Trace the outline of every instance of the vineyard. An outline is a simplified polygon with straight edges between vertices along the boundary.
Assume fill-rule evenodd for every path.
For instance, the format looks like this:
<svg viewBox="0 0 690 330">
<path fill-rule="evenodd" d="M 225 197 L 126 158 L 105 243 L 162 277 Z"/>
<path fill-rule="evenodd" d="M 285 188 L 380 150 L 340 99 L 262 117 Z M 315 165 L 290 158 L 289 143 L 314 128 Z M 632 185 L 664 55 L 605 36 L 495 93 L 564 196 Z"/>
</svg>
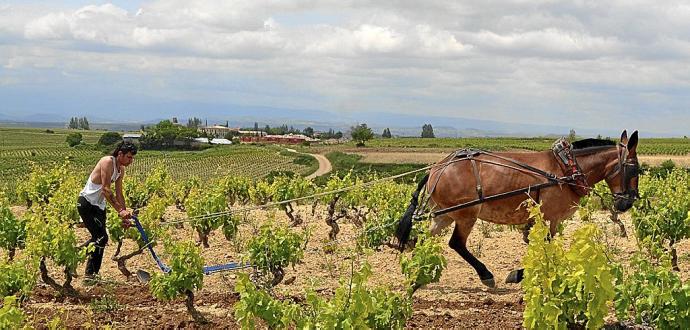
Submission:
<svg viewBox="0 0 690 330">
<path fill-rule="evenodd" d="M 144 176 L 156 166 L 163 164 L 176 180 L 195 177 L 203 181 L 223 175 L 244 175 L 252 177 L 262 177 L 274 171 L 288 171 L 303 175 L 311 173 L 314 169 L 308 165 L 296 162 L 296 154 L 283 152 L 277 147 L 240 146 L 207 149 L 203 151 L 192 152 L 184 151 L 165 152 L 159 151 L 141 151 L 137 156 L 137 160 L 129 170 L 131 176 Z M 104 132 L 82 131 L 86 145 L 72 148 L 65 143 L 65 138 L 70 131 L 57 129 L 52 133 L 37 129 L 0 128 L 0 186 L 9 192 L 10 197 L 13 198 L 18 181 L 36 166 L 44 167 L 62 163 L 68 159 L 70 171 L 86 177 L 98 160 L 103 154 L 103 150 L 94 150 L 93 146 Z"/>
<path fill-rule="evenodd" d="M 502 138 L 401 138 L 375 139 L 367 142 L 367 147 L 374 148 L 398 149 L 409 148 L 429 148 L 449 150 L 464 148 L 476 148 L 495 151 L 506 150 L 524 150 L 539 151 L 548 150 L 553 145 L 554 137 L 536 138 Z M 640 139 L 640 148 L 637 152 L 641 155 L 686 155 L 690 154 L 690 139 L 682 138 L 646 138 Z"/>
<path fill-rule="evenodd" d="M 302 178 L 309 168 L 296 160 L 295 155 L 273 147 L 237 146 L 193 152 L 139 152 L 124 184 L 127 205 L 136 209 L 148 242 L 135 228 L 123 229 L 115 212 L 110 209 L 107 222 L 109 238 L 100 279 L 87 282 L 83 276 L 85 257 L 95 247 L 83 244 L 90 236 L 76 214 L 76 196 L 99 154 L 92 149 L 68 148 L 64 142 L 65 132 L 2 129 L 0 204 L 0 292 L 4 298 L 0 310 L 0 329 L 26 326 L 40 328 L 106 327 L 343 328 L 551 328 L 619 326 L 648 326 L 656 328 L 686 328 L 690 327 L 690 213 L 690 173 L 679 168 L 652 168 L 640 176 L 640 198 L 631 211 L 624 214 L 611 213 L 612 198 L 605 185 L 598 185 L 591 196 L 582 199 L 576 216 L 564 222 L 560 235 L 550 241 L 538 207 L 529 205 L 535 225 L 529 235 L 529 245 L 523 243 L 521 229 L 479 222 L 469 239 L 468 248 L 501 278 L 516 268 L 526 268 L 523 284 L 499 284 L 497 289 L 484 288 L 469 265 L 446 245 L 451 232 L 430 238 L 426 222 L 420 222 L 412 229 L 416 244 L 402 253 L 395 248 L 394 229 L 416 185 L 383 180 L 370 172 L 350 172 L 313 181 Z M 539 149 L 540 139 L 477 139 L 472 146 L 488 149 Z M 684 139 L 659 139 L 647 150 L 685 150 Z M 235 263 L 252 267 L 204 276 L 202 266 Z M 437 147 L 447 139 L 392 139 L 371 141 L 367 144 L 420 141 L 418 147 Z M 147 252 L 151 246 L 172 271 L 165 275 Z M 138 270 L 151 274 L 150 282 L 139 281 Z M 93 144 L 100 135 L 89 132 L 84 137 Z"/>
<path fill-rule="evenodd" d="M 0 328 L 15 328 L 24 325 L 42 328 L 114 326 L 119 327 L 366 328 L 382 329 L 411 327 L 514 328 L 574 327 L 599 328 L 605 324 L 640 325 L 661 328 L 687 328 L 690 323 L 690 193 L 690 175 L 684 170 L 655 171 L 641 176 L 640 199 L 627 215 L 612 214 L 608 187 L 597 186 L 593 195 L 583 199 L 576 217 L 565 222 L 561 235 L 550 241 L 538 206 L 530 206 L 534 225 L 528 246 L 522 243 L 520 230 L 480 222 L 467 246 L 501 277 L 524 264 L 526 277 L 522 284 L 500 284 L 496 290 L 483 287 L 472 270 L 446 243 L 449 231 L 439 238 L 429 237 L 424 222 L 414 227 L 415 246 L 400 254 L 390 239 L 415 187 L 373 177 L 333 176 L 320 186 L 299 176 L 274 176 L 263 178 L 221 174 L 206 182 L 193 178 L 177 179 L 164 163 L 158 162 L 124 181 L 128 205 L 138 209 L 138 218 L 151 241 L 147 243 L 134 228 L 123 229 L 114 211 L 110 210 L 107 222 L 110 240 L 100 277 L 95 283 L 82 281 L 84 259 L 92 247 L 82 245 L 90 236 L 79 224 L 74 201 L 84 178 L 71 172 L 68 164 L 33 170 L 17 187 L 17 202 L 11 205 L 4 192 L 0 198 L 0 293 L 5 297 L 0 314 Z M 231 262 L 249 263 L 251 268 L 203 276 L 202 266 Z M 167 275 L 160 271 L 145 248 L 152 246 L 172 270 Z M 153 274 L 148 284 L 137 281 L 137 269 Z M 622 221 L 623 227 L 609 220 L 612 216 Z M 629 237 L 622 237 L 621 229 L 627 229 Z"/>
</svg>

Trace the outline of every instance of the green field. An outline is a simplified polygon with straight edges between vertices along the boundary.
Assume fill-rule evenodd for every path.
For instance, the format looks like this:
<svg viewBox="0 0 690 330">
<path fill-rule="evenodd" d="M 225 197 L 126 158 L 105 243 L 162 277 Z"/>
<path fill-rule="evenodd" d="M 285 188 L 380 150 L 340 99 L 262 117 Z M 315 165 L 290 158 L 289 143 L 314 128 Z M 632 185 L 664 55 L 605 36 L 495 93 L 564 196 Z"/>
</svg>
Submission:
<svg viewBox="0 0 690 330">
<path fill-rule="evenodd" d="M 314 172 L 314 167 L 298 160 L 297 154 L 281 152 L 282 148 L 275 146 L 258 146 L 243 145 L 239 146 L 220 146 L 200 151 L 139 151 L 134 163 L 127 169 L 129 174 L 135 176 L 143 176 L 160 163 L 164 164 L 174 179 L 183 179 L 194 176 L 204 180 L 220 175 L 232 174 L 253 177 L 262 177 L 273 171 L 289 171 L 304 175 Z M 0 185 L 12 194 L 18 181 L 25 177 L 33 166 L 48 167 L 69 161 L 71 169 L 85 178 L 100 157 L 104 155 L 103 151 L 94 147 L 103 131 L 81 131 L 86 145 L 75 148 L 70 147 L 64 142 L 69 130 L 53 129 L 54 133 L 46 133 L 46 129 L 18 128 L 0 128 Z"/>
<path fill-rule="evenodd" d="M 314 171 L 315 166 L 296 159 L 297 155 L 281 152 L 282 148 L 275 146 L 257 146 L 244 145 L 216 147 L 201 151 L 142 151 L 137 155 L 135 163 L 128 169 L 130 174 L 136 176 L 144 175 L 159 163 L 164 163 L 175 180 L 195 176 L 203 180 L 219 175 L 234 174 L 260 178 L 273 170 L 290 171 L 304 175 Z M 85 145 L 74 148 L 68 147 L 65 141 L 66 135 L 74 131 L 63 129 L 52 129 L 53 133 L 48 133 L 46 129 L 30 128 L 0 128 L 0 185 L 13 190 L 16 183 L 24 177 L 34 165 L 42 167 L 65 163 L 67 159 L 71 164 L 71 168 L 85 177 L 96 161 L 105 153 L 94 147 L 99 138 L 105 131 L 81 131 Z M 537 138 L 436 138 L 430 139 L 410 138 L 374 139 L 366 142 L 367 148 L 395 149 L 416 148 L 455 149 L 471 147 L 489 150 L 545 150 L 550 148 L 555 139 L 551 136 Z M 638 152 L 643 155 L 690 155 L 690 139 L 641 139 Z M 383 168 L 356 166 L 358 171 L 391 172 L 386 166 L 376 165 Z M 332 147 L 333 151 L 354 146 L 349 143 Z M 335 169 L 348 170 L 339 165 L 350 163 L 336 161 Z"/>
<path fill-rule="evenodd" d="M 503 150 L 528 150 L 539 151 L 549 149 L 557 138 L 549 137 L 527 138 L 502 138 L 404 138 L 374 139 L 366 142 L 366 147 L 375 148 L 435 148 L 444 149 L 477 148 L 496 151 Z M 639 141 L 638 154 L 649 155 L 685 155 L 690 154 L 690 139 L 680 138 L 646 138 Z"/>
</svg>

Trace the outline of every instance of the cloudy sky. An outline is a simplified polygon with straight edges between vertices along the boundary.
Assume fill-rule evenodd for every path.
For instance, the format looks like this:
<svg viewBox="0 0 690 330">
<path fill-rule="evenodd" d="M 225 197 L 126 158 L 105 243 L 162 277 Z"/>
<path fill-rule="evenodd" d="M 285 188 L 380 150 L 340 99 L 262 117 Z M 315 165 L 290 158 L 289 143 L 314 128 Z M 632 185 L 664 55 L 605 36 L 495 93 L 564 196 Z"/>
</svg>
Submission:
<svg viewBox="0 0 690 330">
<path fill-rule="evenodd" d="M 145 108 L 147 104 L 178 102 L 193 108 L 195 103 L 216 104 L 221 112 L 234 106 L 256 106 L 283 109 L 309 109 L 344 114 L 373 111 L 403 114 L 418 114 L 588 128 L 622 128 L 688 134 L 690 123 L 690 4 L 686 1 L 458 1 L 368 1 L 364 0 L 250 1 L 25 1 L 0 1 L 0 114 L 81 112 L 107 118 L 127 108 L 131 119 L 141 119 L 154 110 Z"/>
</svg>

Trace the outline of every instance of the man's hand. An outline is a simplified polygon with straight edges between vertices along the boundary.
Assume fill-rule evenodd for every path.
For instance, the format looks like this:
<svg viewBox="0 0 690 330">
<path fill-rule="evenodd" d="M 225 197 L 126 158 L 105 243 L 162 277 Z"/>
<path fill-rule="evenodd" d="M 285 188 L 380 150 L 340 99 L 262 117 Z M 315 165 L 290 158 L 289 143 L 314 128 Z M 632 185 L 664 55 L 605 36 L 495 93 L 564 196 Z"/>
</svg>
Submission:
<svg viewBox="0 0 690 330">
<path fill-rule="evenodd" d="M 118 214 L 119 217 L 124 220 L 130 219 L 132 217 L 132 213 L 128 210 L 127 209 L 123 209 L 119 211 Z"/>
<path fill-rule="evenodd" d="M 132 225 L 132 224 L 131 220 L 127 219 L 122 219 L 122 226 L 125 230 L 129 229 Z"/>
</svg>

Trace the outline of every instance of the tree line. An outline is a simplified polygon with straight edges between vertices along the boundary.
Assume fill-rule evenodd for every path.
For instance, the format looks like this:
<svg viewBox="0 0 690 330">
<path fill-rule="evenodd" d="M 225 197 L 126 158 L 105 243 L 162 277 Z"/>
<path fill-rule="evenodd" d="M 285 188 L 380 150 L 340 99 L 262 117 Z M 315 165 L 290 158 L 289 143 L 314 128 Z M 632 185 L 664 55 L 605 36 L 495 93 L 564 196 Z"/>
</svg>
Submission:
<svg viewBox="0 0 690 330">
<path fill-rule="evenodd" d="M 88 119 L 85 117 L 72 117 L 69 122 L 68 127 L 69 129 L 73 129 L 90 130 Z"/>
</svg>

